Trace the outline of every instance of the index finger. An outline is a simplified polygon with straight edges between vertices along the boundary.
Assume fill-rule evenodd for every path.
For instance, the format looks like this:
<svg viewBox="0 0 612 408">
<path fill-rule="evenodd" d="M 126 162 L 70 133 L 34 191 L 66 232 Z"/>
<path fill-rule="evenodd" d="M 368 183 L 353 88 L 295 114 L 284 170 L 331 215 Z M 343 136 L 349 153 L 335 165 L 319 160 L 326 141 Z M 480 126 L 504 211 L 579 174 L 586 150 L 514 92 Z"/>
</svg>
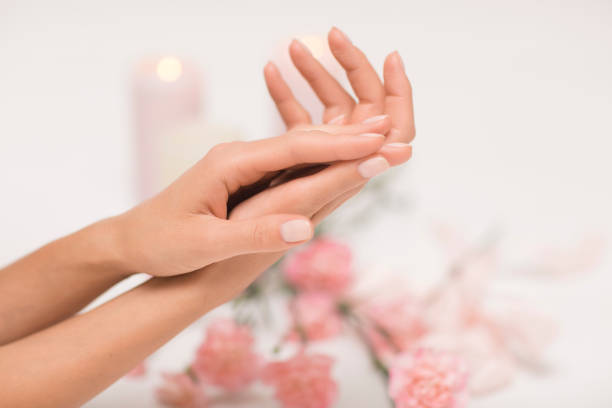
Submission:
<svg viewBox="0 0 612 408">
<path fill-rule="evenodd" d="M 236 191 L 243 186 L 247 186 L 259 180 L 268 173 L 286 169 L 301 164 L 315 164 L 351 160 L 366 156 L 379 150 L 386 140 L 383 134 L 371 132 L 376 128 L 376 124 L 363 124 L 359 133 L 346 133 L 334 134 L 317 130 L 294 130 L 285 135 L 251 142 L 237 142 L 216 146 L 202 162 L 207 172 L 214 172 L 218 178 L 224 181 L 230 194 Z"/>
<path fill-rule="evenodd" d="M 264 67 L 264 74 L 265 80 L 269 93 L 277 107 L 282 119 L 287 127 L 290 128 L 300 124 L 308 124 L 312 122 L 309 114 L 297 100 L 274 63 L 270 62 Z"/>
</svg>

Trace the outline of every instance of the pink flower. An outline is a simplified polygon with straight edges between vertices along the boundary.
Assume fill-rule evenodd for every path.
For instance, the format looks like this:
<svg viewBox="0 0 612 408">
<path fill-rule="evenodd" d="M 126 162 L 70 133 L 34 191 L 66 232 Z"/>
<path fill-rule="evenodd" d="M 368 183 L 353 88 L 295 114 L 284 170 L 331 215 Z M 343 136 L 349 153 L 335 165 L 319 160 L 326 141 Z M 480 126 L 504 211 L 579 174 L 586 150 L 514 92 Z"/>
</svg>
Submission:
<svg viewBox="0 0 612 408">
<path fill-rule="evenodd" d="M 158 401 L 167 406 L 175 408 L 207 408 L 207 401 L 201 386 L 195 382 L 190 376 L 184 373 L 174 374 L 165 373 L 163 376 L 165 381 L 160 387 L 156 389 L 156 397 Z"/>
<path fill-rule="evenodd" d="M 397 357 L 390 369 L 389 393 L 398 408 L 461 408 L 467 405 L 467 371 L 462 362 L 453 355 L 422 348 L 411 352 L 406 352 Z"/>
<path fill-rule="evenodd" d="M 426 326 L 422 318 L 422 314 L 417 304 L 409 296 L 382 302 L 373 303 L 365 307 L 364 314 L 371 323 L 367 330 L 373 347 L 379 356 L 385 360 L 392 354 L 410 349 L 426 333 Z"/>
<path fill-rule="evenodd" d="M 248 385 L 258 377 L 261 366 L 261 360 L 254 350 L 254 339 L 249 326 L 235 324 L 234 320 L 222 319 L 214 322 L 208 327 L 206 339 L 197 351 L 196 358 L 192 366 L 198 377 L 210 383 L 232 391 L 240 389 Z"/>
<path fill-rule="evenodd" d="M 334 336 L 340 333 L 342 329 L 342 321 L 338 313 L 335 300 L 330 295 L 322 293 L 311 292 L 300 294 L 295 298 L 290 306 L 295 325 L 289 337 L 294 340 L 299 340 L 302 334 L 310 341 L 326 339 Z"/>
<path fill-rule="evenodd" d="M 452 331 L 439 331 L 430 333 L 418 343 L 423 347 L 445 351 L 461 357 L 470 372 L 469 391 L 471 395 L 490 393 L 509 384 L 512 380 L 518 368 L 513 356 L 505 350 L 504 345 L 500 341 L 499 334 L 493 332 L 484 324 L 478 324 Z"/>
<path fill-rule="evenodd" d="M 287 361 L 269 363 L 264 370 L 262 377 L 264 382 L 276 388 L 275 396 L 282 404 L 283 408 L 328 408 L 334 401 L 337 394 L 337 384 L 331 377 L 332 358 L 326 355 L 316 354 L 308 355 L 302 352 Z"/>
<path fill-rule="evenodd" d="M 336 294 L 341 293 L 349 287 L 353 280 L 352 261 L 352 255 L 350 250 L 346 245 L 326 239 L 318 239 L 306 248 L 296 253 L 287 260 L 284 270 L 287 281 L 304 291 L 321 291 Z"/>
</svg>

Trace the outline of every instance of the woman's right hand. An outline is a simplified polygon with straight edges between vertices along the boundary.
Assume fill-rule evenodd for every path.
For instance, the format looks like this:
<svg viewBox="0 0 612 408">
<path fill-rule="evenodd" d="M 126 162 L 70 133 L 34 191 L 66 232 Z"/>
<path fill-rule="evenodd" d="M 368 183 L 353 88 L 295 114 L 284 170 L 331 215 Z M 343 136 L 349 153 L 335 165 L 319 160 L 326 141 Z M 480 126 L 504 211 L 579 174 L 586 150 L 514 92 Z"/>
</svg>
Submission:
<svg viewBox="0 0 612 408">
<path fill-rule="evenodd" d="M 308 126 L 292 130 L 281 136 L 250 142 L 234 142 L 215 146 L 208 154 L 162 192 L 124 214 L 107 221 L 114 225 L 115 247 L 121 269 L 129 273 L 142 272 L 157 276 L 170 276 L 194 271 L 216 262 L 242 254 L 286 250 L 311 238 L 313 231 L 309 215 L 298 206 L 281 204 L 303 199 L 304 206 L 321 194 L 316 189 L 304 194 L 290 193 L 278 197 L 274 204 L 249 213 L 249 217 L 234 217 L 227 219 L 228 202 L 243 188 L 257 184 L 265 186 L 282 170 L 305 164 L 322 164 L 340 161 L 358 160 L 378 151 L 384 142 L 384 134 L 389 130 L 390 120 L 383 117 L 376 120 L 359 124 L 318 127 Z M 361 181 L 374 175 L 375 162 L 363 163 L 358 177 Z"/>
</svg>

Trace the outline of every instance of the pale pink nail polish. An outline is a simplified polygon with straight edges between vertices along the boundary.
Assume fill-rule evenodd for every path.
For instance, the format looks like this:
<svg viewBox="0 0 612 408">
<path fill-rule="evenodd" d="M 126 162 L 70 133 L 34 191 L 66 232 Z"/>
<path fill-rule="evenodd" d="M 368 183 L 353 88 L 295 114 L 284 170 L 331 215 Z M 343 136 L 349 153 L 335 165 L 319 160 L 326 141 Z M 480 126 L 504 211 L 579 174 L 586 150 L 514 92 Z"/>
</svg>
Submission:
<svg viewBox="0 0 612 408">
<path fill-rule="evenodd" d="M 362 124 L 368 124 L 377 122 L 385 120 L 388 116 L 389 115 L 384 114 L 383 115 L 379 115 L 372 117 L 369 118 L 362 121 Z"/>
<path fill-rule="evenodd" d="M 359 164 L 358 169 L 359 174 L 363 177 L 368 179 L 373 177 L 387 170 L 390 166 L 386 159 L 382 157 L 374 157 Z"/>
<path fill-rule="evenodd" d="M 406 143 L 399 142 L 395 142 L 393 143 L 389 143 L 384 145 L 383 148 L 388 148 L 386 147 L 395 148 L 406 148 L 410 146 L 410 144 Z"/>
<path fill-rule="evenodd" d="M 281 235 L 284 241 L 290 243 L 302 241 L 309 239 L 312 235 L 313 232 L 311 223 L 305 220 L 299 219 L 288 221 L 280 226 Z"/>
<path fill-rule="evenodd" d="M 327 122 L 327 124 L 331 125 L 342 124 L 346 115 L 345 116 L 345 113 L 334 118 Z"/>
</svg>

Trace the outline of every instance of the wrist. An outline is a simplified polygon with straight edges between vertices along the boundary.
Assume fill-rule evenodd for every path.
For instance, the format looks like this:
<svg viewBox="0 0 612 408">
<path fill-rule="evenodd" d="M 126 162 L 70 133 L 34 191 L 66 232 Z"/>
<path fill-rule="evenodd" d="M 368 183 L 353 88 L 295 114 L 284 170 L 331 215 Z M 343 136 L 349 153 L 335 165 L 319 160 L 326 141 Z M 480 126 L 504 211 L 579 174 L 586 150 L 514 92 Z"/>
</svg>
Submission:
<svg viewBox="0 0 612 408">
<path fill-rule="evenodd" d="M 85 261 L 91 267 L 111 276 L 122 279 L 134 273 L 130 265 L 123 241 L 122 222 L 120 217 L 111 217 L 97 222 L 76 233 L 78 236 L 77 240 L 82 246 L 81 250 L 85 253 Z"/>
</svg>

